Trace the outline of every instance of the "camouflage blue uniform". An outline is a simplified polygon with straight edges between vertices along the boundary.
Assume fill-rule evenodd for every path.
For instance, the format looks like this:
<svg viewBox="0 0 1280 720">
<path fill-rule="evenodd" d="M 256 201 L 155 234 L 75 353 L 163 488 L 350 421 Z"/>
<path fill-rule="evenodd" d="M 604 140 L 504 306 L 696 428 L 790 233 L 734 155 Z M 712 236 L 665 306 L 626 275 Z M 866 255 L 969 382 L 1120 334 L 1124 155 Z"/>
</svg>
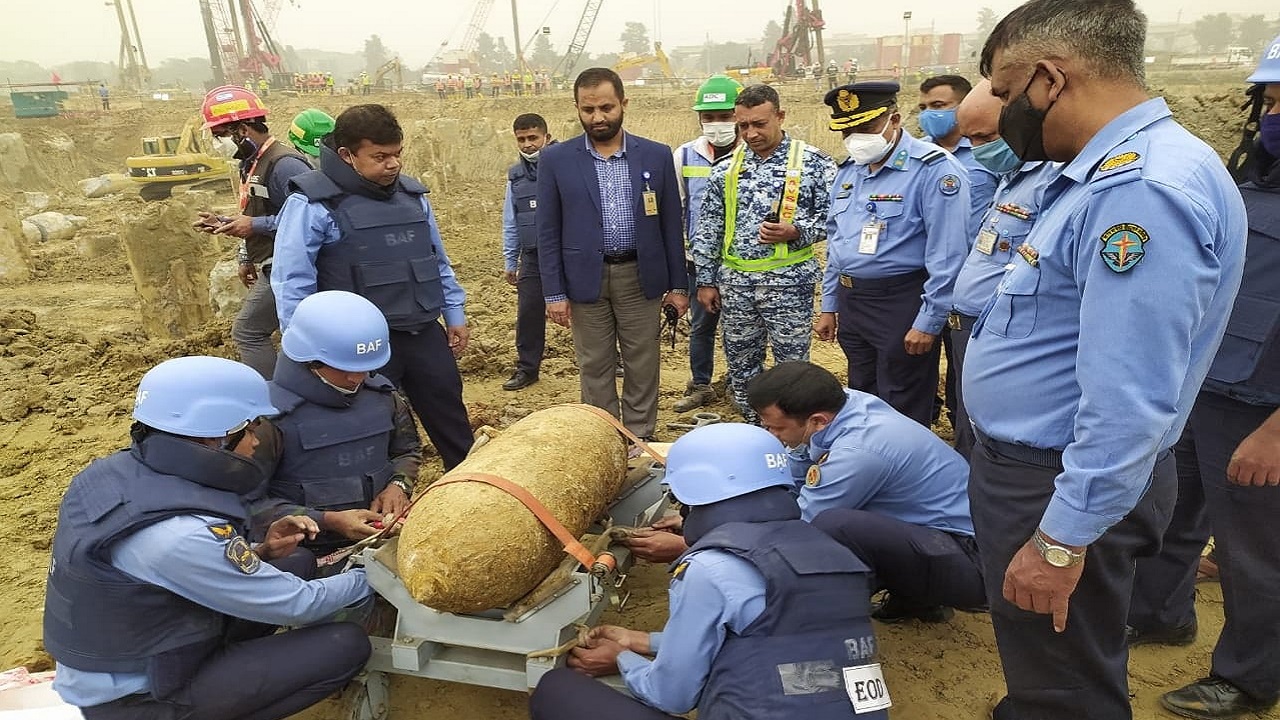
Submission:
<svg viewBox="0 0 1280 720">
<path fill-rule="evenodd" d="M 774 361 L 808 360 L 814 308 L 814 289 L 820 270 L 815 258 L 771 270 L 745 271 L 726 266 L 724 255 L 726 216 L 725 185 L 733 161 L 717 163 L 709 177 L 691 244 L 698 287 L 718 287 L 721 296 L 723 341 L 731 387 L 735 400 L 749 422 L 758 421 L 746 401 L 745 384 L 764 369 L 766 346 L 772 346 Z M 783 196 L 789 154 L 793 140 L 788 134 L 767 159 L 746 150 L 738 180 L 736 222 L 729 253 L 748 261 L 768 258 L 775 246 L 758 242 L 759 227 Z M 794 220 L 801 237 L 787 244 L 790 251 L 800 251 L 826 239 L 826 218 L 836 169 L 834 161 L 819 149 L 806 145 L 802 157 L 801 179 Z"/>
</svg>

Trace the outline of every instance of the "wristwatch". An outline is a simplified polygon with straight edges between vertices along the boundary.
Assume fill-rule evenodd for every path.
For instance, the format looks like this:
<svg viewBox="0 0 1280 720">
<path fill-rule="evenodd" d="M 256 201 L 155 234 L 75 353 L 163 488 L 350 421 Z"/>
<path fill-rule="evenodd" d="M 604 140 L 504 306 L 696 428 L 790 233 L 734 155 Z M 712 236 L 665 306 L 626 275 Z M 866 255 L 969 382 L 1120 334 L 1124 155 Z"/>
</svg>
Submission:
<svg viewBox="0 0 1280 720">
<path fill-rule="evenodd" d="M 1032 537 L 1035 547 L 1045 561 L 1052 566 L 1058 568 L 1068 568 L 1079 564 L 1084 560 L 1085 551 L 1075 551 L 1061 545 L 1050 543 L 1038 528 Z"/>
<path fill-rule="evenodd" d="M 397 473 L 389 482 L 390 485 L 394 485 L 398 487 L 404 492 L 406 496 L 412 496 L 412 486 L 408 483 L 406 477 Z"/>
</svg>

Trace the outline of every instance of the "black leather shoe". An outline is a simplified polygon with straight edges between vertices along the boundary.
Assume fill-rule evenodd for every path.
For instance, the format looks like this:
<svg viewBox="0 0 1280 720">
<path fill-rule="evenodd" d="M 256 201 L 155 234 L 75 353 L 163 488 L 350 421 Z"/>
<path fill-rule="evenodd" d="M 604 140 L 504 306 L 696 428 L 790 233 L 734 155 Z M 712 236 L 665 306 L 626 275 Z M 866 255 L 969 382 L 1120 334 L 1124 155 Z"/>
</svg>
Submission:
<svg viewBox="0 0 1280 720">
<path fill-rule="evenodd" d="M 1184 625 L 1171 628 L 1163 628 L 1141 631 L 1131 626 L 1126 626 L 1126 640 L 1129 647 L 1143 645 L 1187 646 L 1195 641 L 1197 634 L 1197 622 L 1194 620 Z"/>
<path fill-rule="evenodd" d="M 871 615 L 873 619 L 888 624 L 900 623 L 910 620 L 918 620 L 925 623 L 939 623 L 949 621 L 954 615 L 954 610 L 949 607 L 939 605 L 929 606 L 910 606 L 897 600 L 893 595 L 886 593 L 882 601 L 873 605 Z"/>
<path fill-rule="evenodd" d="M 1198 720 L 1227 720 L 1270 709 L 1276 705 L 1276 701 L 1262 701 L 1249 696 L 1229 681 L 1214 675 L 1160 696 L 1160 703 L 1167 710 L 1177 715 Z"/>
<path fill-rule="evenodd" d="M 513 391 L 522 389 L 531 385 L 537 382 L 538 378 L 537 374 L 532 374 L 522 370 L 516 370 L 513 374 L 502 386 L 503 390 Z"/>
</svg>

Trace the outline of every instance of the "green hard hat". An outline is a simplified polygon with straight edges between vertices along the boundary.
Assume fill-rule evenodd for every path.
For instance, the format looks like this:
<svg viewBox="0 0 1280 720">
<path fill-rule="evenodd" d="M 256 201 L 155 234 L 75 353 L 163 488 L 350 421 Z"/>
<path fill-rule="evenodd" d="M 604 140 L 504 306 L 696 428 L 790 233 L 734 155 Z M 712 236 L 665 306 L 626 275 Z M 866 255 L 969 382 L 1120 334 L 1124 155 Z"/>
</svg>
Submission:
<svg viewBox="0 0 1280 720">
<path fill-rule="evenodd" d="M 319 145 L 322 138 L 331 133 L 335 126 L 335 120 L 329 114 L 317 109 L 308 109 L 299 113 L 293 120 L 288 131 L 289 140 L 299 150 L 314 157 L 319 157 L 320 153 Z"/>
<path fill-rule="evenodd" d="M 718 74 L 710 77 L 698 88 L 693 107 L 693 111 L 732 110 L 738 94 L 743 87 L 738 81 L 723 74 Z"/>
</svg>

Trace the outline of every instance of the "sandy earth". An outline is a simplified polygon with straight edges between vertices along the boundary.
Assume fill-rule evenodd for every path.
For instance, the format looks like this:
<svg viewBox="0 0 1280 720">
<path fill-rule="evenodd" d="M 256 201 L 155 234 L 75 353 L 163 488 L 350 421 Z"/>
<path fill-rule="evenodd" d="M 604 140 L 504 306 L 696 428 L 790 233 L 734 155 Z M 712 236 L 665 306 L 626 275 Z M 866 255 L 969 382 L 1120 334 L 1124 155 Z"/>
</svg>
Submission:
<svg viewBox="0 0 1280 720">
<path fill-rule="evenodd" d="M 134 385 L 147 368 L 167 357 L 187 353 L 233 355 L 227 318 L 211 317 L 181 339 L 145 334 L 140 299 L 122 251 L 112 246 L 89 258 L 75 239 L 30 246 L 34 272 L 31 282 L 0 287 L 0 609 L 0 669 L 18 665 L 47 670 L 40 625 L 44 578 L 59 500 L 69 478 L 94 458 L 124 446 Z M 422 96 L 377 97 L 394 106 L 407 130 L 407 169 L 428 181 L 449 253 L 468 294 L 473 341 L 461 363 L 473 424 L 501 426 L 548 404 L 578 401 L 569 331 L 552 326 L 540 383 L 514 394 L 499 388 L 512 368 L 515 291 L 500 280 L 500 210 L 504 171 L 515 155 L 505 128 L 516 113 L 543 112 L 558 138 L 576 134 L 572 108 L 567 97 L 439 102 Z M 23 190 L 49 193 L 52 209 L 90 217 L 90 225 L 80 233 L 127 233 L 158 210 L 127 196 L 85 201 L 73 184 L 84 177 L 118 170 L 141 136 L 178 131 L 191 106 L 159 104 L 47 121 L 0 120 L 0 132 L 22 132 L 31 162 L 17 173 L 14 158 L 0 156 L 0 195 Z M 895 704 L 893 718 L 953 720 L 983 717 L 1003 687 L 989 619 L 963 613 L 945 625 L 878 626 L 881 654 Z M 1201 639 L 1190 649 L 1138 648 L 1130 662 L 1136 717 L 1159 717 L 1157 695 L 1201 675 L 1222 621 L 1220 588 L 1212 584 L 1199 586 Z M 523 694 L 397 677 L 391 687 L 393 717 L 506 720 L 526 717 Z M 1175 87 L 1171 103 L 1180 119 L 1226 154 L 1238 138 L 1236 79 L 1228 78 L 1210 87 Z M 684 93 L 646 91 L 632 99 L 626 126 L 634 132 L 676 145 L 697 131 Z M 643 566 L 631 574 L 632 599 L 625 611 L 606 620 L 642 629 L 660 629 L 666 615 L 663 568 Z M 807 87 L 784 90 L 789 131 L 830 151 L 837 150 L 834 134 L 825 131 L 825 110 Z M 677 418 L 669 409 L 689 377 L 683 341 L 673 350 L 664 344 L 660 428 Z M 162 217 L 181 217 L 198 206 L 228 209 L 234 201 L 229 191 L 166 201 L 180 206 Z M 271 99 L 267 102 L 287 116 L 311 104 L 336 113 L 344 98 Z M 192 240 L 181 223 L 166 221 L 149 226 L 156 242 Z M 814 341 L 814 360 L 840 373 L 844 364 L 838 347 Z M 230 255 L 226 247 L 205 246 L 190 261 L 201 269 Z M 314 720 L 342 718 L 341 704 L 328 702 L 304 714 Z M 723 400 L 711 409 L 732 416 Z M 673 432 L 659 431 L 659 440 L 674 440 Z M 428 472 L 439 472 L 438 461 L 430 460 Z"/>
</svg>

